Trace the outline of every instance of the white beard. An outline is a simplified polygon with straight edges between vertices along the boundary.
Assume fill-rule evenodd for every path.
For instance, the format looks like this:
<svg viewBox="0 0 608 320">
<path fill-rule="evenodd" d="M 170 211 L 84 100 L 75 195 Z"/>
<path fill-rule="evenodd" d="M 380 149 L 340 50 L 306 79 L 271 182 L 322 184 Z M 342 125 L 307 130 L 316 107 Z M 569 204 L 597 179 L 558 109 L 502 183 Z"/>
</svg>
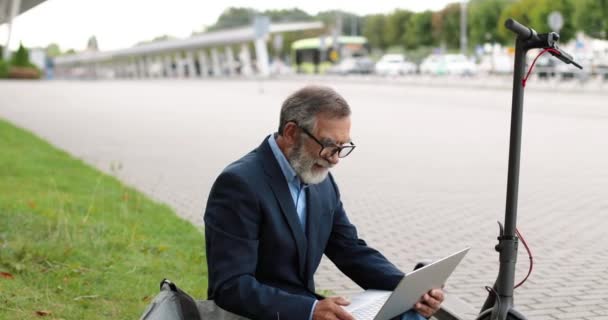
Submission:
<svg viewBox="0 0 608 320">
<path fill-rule="evenodd" d="M 329 170 L 333 165 L 324 159 L 316 157 L 312 157 L 304 150 L 302 140 L 301 138 L 289 154 L 287 158 L 300 179 L 304 184 L 317 184 L 323 182 L 326 178 L 329 172 Z M 321 169 L 313 169 L 315 163 L 323 168 Z"/>
</svg>

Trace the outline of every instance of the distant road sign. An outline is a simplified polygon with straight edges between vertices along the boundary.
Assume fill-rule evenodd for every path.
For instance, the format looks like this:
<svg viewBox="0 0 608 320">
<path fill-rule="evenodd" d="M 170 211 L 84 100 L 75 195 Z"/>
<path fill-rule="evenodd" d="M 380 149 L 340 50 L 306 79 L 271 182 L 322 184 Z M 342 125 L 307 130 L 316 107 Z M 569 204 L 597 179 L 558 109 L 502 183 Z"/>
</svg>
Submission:
<svg viewBox="0 0 608 320">
<path fill-rule="evenodd" d="M 256 16 L 254 19 L 254 28 L 255 36 L 256 38 L 260 38 L 265 36 L 269 33 L 270 25 L 270 18 L 266 16 Z"/>
<path fill-rule="evenodd" d="M 559 32 L 563 26 L 564 22 L 564 21 L 563 17 L 561 13 L 557 11 L 554 11 L 549 14 L 548 19 L 548 23 L 551 29 L 556 32 Z"/>
</svg>

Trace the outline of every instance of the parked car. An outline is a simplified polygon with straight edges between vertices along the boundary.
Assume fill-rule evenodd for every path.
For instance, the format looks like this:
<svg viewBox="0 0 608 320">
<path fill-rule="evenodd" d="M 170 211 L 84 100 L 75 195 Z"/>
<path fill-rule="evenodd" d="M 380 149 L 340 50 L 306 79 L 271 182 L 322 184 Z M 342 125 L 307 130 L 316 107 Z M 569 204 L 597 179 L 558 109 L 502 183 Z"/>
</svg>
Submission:
<svg viewBox="0 0 608 320">
<path fill-rule="evenodd" d="M 475 63 L 467 58 L 465 55 L 459 54 L 448 54 L 444 55 L 432 55 L 423 60 L 420 66 L 421 73 L 435 75 L 458 75 L 462 76 L 469 75 L 475 75 L 477 72 L 477 67 Z"/>
<path fill-rule="evenodd" d="M 410 61 L 406 59 L 404 55 L 400 54 L 386 54 L 376 63 L 375 67 L 375 71 L 377 74 L 386 76 L 388 75 L 392 76 L 401 75 L 412 74 L 416 73 L 417 65 Z"/>
<path fill-rule="evenodd" d="M 477 72 L 477 67 L 475 63 L 462 54 L 448 54 L 444 56 L 445 60 L 446 67 L 446 73 L 452 75 L 458 75 L 462 76 L 469 75 L 475 75 Z"/>
<path fill-rule="evenodd" d="M 514 57 L 510 55 L 504 54 L 500 54 L 492 56 L 490 55 L 483 56 L 477 70 L 490 74 L 496 74 L 500 75 L 511 74 L 513 73 L 514 65 Z"/>
<path fill-rule="evenodd" d="M 593 68 L 593 74 L 598 75 L 601 79 L 606 80 L 608 80 L 608 53 L 594 58 L 593 61 L 592 70 Z"/>
<path fill-rule="evenodd" d="M 351 74 L 368 74 L 374 72 L 374 62 L 370 58 L 366 57 L 349 57 L 342 60 L 337 64 L 331 67 L 327 71 L 327 73 L 344 75 Z"/>
<path fill-rule="evenodd" d="M 445 74 L 445 70 L 444 70 L 441 56 L 433 54 L 424 59 L 421 63 L 419 69 L 421 74 L 440 75 Z"/>
</svg>

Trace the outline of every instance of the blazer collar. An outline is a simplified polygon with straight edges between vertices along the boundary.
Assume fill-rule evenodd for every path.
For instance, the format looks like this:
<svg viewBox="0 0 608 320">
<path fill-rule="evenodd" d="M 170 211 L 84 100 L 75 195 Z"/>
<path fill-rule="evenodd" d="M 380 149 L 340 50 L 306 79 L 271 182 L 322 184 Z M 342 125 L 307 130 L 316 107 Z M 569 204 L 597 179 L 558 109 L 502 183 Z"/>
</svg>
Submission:
<svg viewBox="0 0 608 320">
<path fill-rule="evenodd" d="M 312 278 L 316 267 L 316 256 L 323 253 L 325 250 L 324 246 L 320 247 L 325 243 L 321 238 L 321 235 L 325 233 L 327 228 L 331 228 L 331 224 L 326 221 L 323 221 L 323 210 L 319 191 L 316 185 L 311 185 L 307 190 L 307 228 L 306 232 L 307 236 L 308 251 L 306 265 L 306 271 L 307 278 Z M 314 291 L 314 282 L 312 285 Z"/>
</svg>

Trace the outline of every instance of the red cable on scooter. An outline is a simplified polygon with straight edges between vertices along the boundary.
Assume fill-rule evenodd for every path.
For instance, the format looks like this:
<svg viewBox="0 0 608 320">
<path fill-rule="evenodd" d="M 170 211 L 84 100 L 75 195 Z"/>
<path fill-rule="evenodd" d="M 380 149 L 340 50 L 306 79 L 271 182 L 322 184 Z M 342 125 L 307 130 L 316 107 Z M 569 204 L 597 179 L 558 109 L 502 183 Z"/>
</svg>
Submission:
<svg viewBox="0 0 608 320">
<path fill-rule="evenodd" d="M 561 54 L 560 52 L 554 49 L 550 48 L 546 48 L 539 53 L 533 61 L 524 79 L 522 79 L 522 87 L 525 87 L 526 83 L 527 80 L 538 58 L 542 55 L 547 52 L 551 52 L 557 54 Z"/>
<path fill-rule="evenodd" d="M 516 227 L 516 232 L 518 236 L 521 240 L 524 245 L 524 246 L 527 251 L 530 260 L 529 269 L 528 273 L 524 279 L 515 286 L 514 285 L 514 289 L 515 289 L 522 285 L 528 278 L 532 272 L 533 268 L 533 256 L 529 247 L 525 240 L 517 228 Z"/>
</svg>

